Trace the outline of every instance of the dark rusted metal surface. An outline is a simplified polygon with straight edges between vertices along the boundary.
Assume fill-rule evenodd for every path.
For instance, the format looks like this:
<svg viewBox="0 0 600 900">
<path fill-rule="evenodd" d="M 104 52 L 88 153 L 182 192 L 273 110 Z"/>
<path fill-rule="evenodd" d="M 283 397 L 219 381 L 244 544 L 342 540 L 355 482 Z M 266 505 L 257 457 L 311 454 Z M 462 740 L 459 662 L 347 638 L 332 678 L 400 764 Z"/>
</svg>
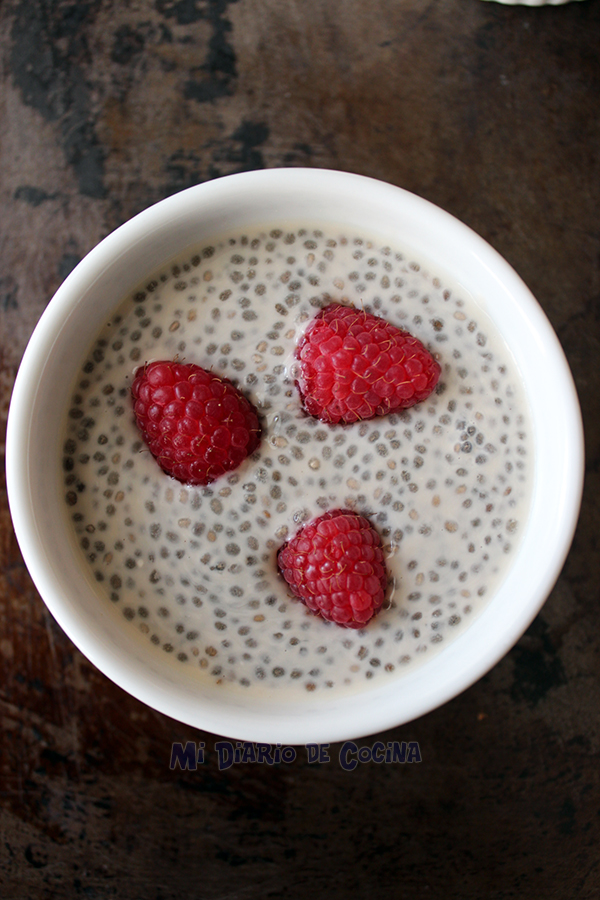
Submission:
<svg viewBox="0 0 600 900">
<path fill-rule="evenodd" d="M 505 256 L 529 285 L 558 331 L 578 384 L 587 428 L 587 485 L 580 525 L 565 570 L 541 614 L 511 653 L 485 678 L 454 701 L 418 721 L 380 736 L 383 741 L 419 741 L 421 764 L 365 764 L 348 773 L 338 763 L 339 746 L 330 747 L 331 762 L 311 765 L 303 748 L 288 766 L 236 765 L 219 772 L 213 736 L 196 732 L 146 708 L 119 690 L 85 660 L 51 619 L 24 568 L 11 527 L 4 482 L 0 499 L 0 896 L 7 898 L 262 898 L 269 897 L 594 898 L 600 894 L 599 754 L 600 750 L 599 459 L 600 147 L 600 3 L 588 0 L 556 8 L 505 7 L 479 0 L 302 0 L 79 0 L 9 0 L 1 5 L 0 253 L 0 384 L 3 421 L 19 361 L 29 336 L 51 295 L 79 259 L 113 228 L 152 202 L 192 184 L 232 172 L 281 165 L 339 168 L 380 178 L 414 191 L 463 219 Z M 194 771 L 169 770 L 171 742 L 205 741 L 207 760 Z"/>
</svg>

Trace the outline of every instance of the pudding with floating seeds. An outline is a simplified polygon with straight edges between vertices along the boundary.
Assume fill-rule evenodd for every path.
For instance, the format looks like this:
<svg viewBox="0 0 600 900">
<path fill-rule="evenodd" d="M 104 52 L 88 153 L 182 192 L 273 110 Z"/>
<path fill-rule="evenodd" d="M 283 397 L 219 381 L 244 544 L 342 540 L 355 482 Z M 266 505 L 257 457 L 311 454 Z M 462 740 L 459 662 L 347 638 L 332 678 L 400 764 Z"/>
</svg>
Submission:
<svg viewBox="0 0 600 900">
<path fill-rule="evenodd" d="M 106 604 L 117 610 L 124 624 L 180 666 L 193 667 L 199 678 L 244 691 L 357 691 L 383 679 L 394 679 L 438 653 L 471 623 L 501 584 L 515 553 L 528 513 L 533 475 L 532 427 L 519 373 L 507 346 L 479 302 L 405 248 L 389 246 L 375 236 L 346 233 L 343 228 L 284 223 L 229 235 L 189 251 L 156 272 L 120 303 L 88 352 L 76 379 L 64 427 L 63 456 L 65 513 L 71 521 L 73 538 Z M 440 382 L 426 401 L 410 409 L 350 425 L 328 425 L 305 414 L 297 388 L 296 349 L 312 317 L 331 302 L 350 303 L 409 331 L 427 347 L 441 366 Z M 237 469 L 205 487 L 186 487 L 163 473 L 144 446 L 134 420 L 130 391 L 136 370 L 147 361 L 176 358 L 228 377 L 253 404 L 261 418 L 262 443 Z M 390 582 L 383 610 L 363 629 L 351 632 L 315 616 L 291 595 L 277 568 L 277 550 L 305 523 L 331 509 L 346 508 L 367 516 L 382 538 Z"/>
</svg>

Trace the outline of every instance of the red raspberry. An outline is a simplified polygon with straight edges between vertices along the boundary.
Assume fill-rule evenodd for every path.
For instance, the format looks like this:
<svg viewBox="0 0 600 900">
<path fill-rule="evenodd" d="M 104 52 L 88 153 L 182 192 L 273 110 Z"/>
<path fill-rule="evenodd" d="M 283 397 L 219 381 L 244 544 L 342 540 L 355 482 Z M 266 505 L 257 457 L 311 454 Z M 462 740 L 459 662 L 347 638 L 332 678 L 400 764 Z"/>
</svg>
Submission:
<svg viewBox="0 0 600 900">
<path fill-rule="evenodd" d="M 165 361 L 156 361 L 140 368 L 131 387 L 137 424 L 150 451 L 164 471 L 181 482 L 191 485 L 205 485 L 240 465 L 243 460 L 256 449 L 260 440 L 260 425 L 256 412 L 250 403 L 229 380 L 207 371 L 196 365 Z"/>
<path fill-rule="evenodd" d="M 329 424 L 356 422 L 412 406 L 426 399 L 436 386 L 441 370 L 440 366 L 418 339 L 379 317 L 341 304 L 331 304 L 319 312 L 309 325 L 296 353 L 300 363 L 299 389 L 305 409 L 311 415 Z"/>
<path fill-rule="evenodd" d="M 278 551 L 278 566 L 284 578 L 293 591 L 310 610 L 335 623 L 350 628 L 362 628 L 381 609 L 387 585 L 387 576 L 380 536 L 366 518 L 350 510 L 335 510 L 326 513 L 307 524 Z"/>
</svg>

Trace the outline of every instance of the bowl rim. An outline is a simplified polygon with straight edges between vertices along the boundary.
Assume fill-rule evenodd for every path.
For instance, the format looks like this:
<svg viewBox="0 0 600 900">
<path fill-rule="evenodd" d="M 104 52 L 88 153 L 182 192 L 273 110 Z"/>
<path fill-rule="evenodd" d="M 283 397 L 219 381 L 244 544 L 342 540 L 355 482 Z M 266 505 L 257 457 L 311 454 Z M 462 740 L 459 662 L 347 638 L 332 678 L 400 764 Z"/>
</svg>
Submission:
<svg viewBox="0 0 600 900">
<path fill-rule="evenodd" d="M 8 497 L 15 532 L 27 568 L 46 605 L 62 629 L 91 662 L 111 680 L 149 706 L 194 727 L 237 739 L 298 744 L 329 742 L 361 737 L 407 723 L 451 700 L 483 676 L 511 649 L 538 613 L 557 580 L 573 540 L 582 497 L 584 466 L 583 424 L 575 384 L 560 343 L 541 307 L 513 269 L 486 241 L 452 215 L 424 199 L 401 188 L 368 177 L 329 169 L 283 168 L 240 173 L 197 185 L 157 202 L 117 228 L 88 253 L 58 289 L 42 315 L 28 343 L 14 385 L 7 425 L 6 469 Z M 300 715 L 272 715 L 253 709 L 236 708 L 231 716 L 211 704 L 192 711 L 187 696 L 176 698 L 155 679 L 150 682 L 120 650 L 98 640 L 83 620 L 74 615 L 65 603 L 56 574 L 45 553 L 30 485 L 30 435 L 38 385 L 46 364 L 78 300 L 121 256 L 134 253 L 158 227 L 166 231 L 189 217 L 198 206 L 210 207 L 224 198 L 247 197 L 265 190 L 286 190 L 300 198 L 309 186 L 314 191 L 348 192 L 371 198 L 371 203 L 397 204 L 403 215 L 412 214 L 442 234 L 452 234 L 454 243 L 465 245 L 481 267 L 517 301 L 524 321 L 538 339 L 537 350 L 556 367 L 562 390 L 557 400 L 564 432 L 559 436 L 564 446 L 562 476 L 554 503 L 555 519 L 542 573 L 533 579 L 527 604 L 495 635 L 492 647 L 484 640 L 478 652 L 471 646 L 481 625 L 481 615 L 440 654 L 457 665 L 440 686 L 419 675 L 429 662 L 400 677 L 408 692 L 416 684 L 418 696 L 405 698 L 400 715 L 388 685 L 401 683 L 395 677 L 384 688 L 363 689 L 355 696 L 374 699 L 363 723 L 352 722 L 352 703 L 342 701 L 307 723 Z M 466 642 L 471 651 L 468 664 L 459 657 Z"/>
</svg>

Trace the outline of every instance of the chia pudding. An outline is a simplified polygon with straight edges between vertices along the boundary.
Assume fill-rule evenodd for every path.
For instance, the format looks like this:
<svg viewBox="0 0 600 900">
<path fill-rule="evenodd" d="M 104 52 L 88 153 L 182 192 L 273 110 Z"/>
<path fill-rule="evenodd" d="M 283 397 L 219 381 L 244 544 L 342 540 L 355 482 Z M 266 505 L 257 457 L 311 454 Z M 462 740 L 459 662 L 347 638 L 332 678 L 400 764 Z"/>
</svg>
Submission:
<svg viewBox="0 0 600 900">
<path fill-rule="evenodd" d="M 508 348 L 479 303 L 405 248 L 389 247 L 375 237 L 345 233 L 343 229 L 286 223 L 227 236 L 192 250 L 157 271 L 119 304 L 86 356 L 75 384 L 64 428 L 63 456 L 65 511 L 72 523 L 73 537 L 103 599 L 152 645 L 201 678 L 246 690 L 357 691 L 383 679 L 396 678 L 438 652 L 470 624 L 497 590 L 513 557 L 529 509 L 533 464 L 532 428 L 519 374 Z M 330 302 L 350 302 L 418 336 L 443 367 L 436 391 L 423 403 L 403 412 L 351 425 L 326 425 L 304 413 L 296 386 L 295 349 L 312 315 Z M 186 487 L 163 473 L 142 442 L 133 417 L 130 390 L 136 368 L 151 360 L 179 358 L 230 378 L 257 408 L 262 424 L 262 444 L 237 470 L 206 487 Z M 363 630 L 350 631 L 316 617 L 291 595 L 276 567 L 279 547 L 308 520 L 338 507 L 366 514 L 382 537 L 390 581 L 384 608 Z"/>
</svg>

